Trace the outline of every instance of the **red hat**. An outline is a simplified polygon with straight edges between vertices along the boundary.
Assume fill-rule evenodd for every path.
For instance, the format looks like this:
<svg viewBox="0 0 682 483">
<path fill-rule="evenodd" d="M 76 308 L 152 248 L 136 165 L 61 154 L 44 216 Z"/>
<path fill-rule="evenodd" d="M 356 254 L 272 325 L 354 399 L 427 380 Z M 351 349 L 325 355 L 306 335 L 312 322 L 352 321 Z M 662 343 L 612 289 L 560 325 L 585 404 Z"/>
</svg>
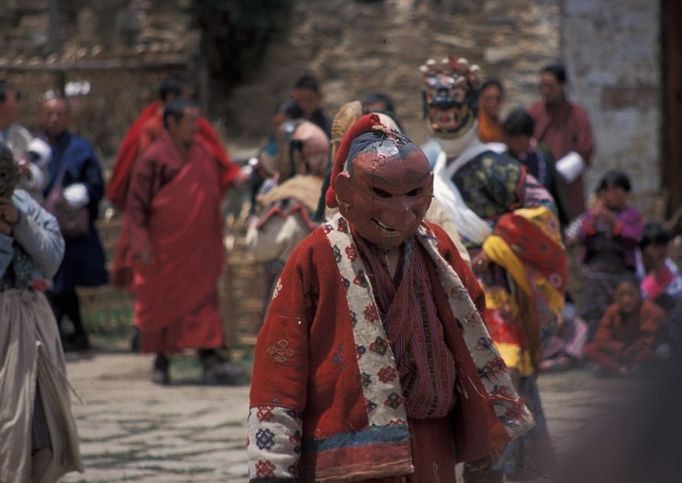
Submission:
<svg viewBox="0 0 682 483">
<path fill-rule="evenodd" d="M 325 195 L 325 201 L 328 207 L 333 208 L 338 207 L 335 188 L 336 182 L 336 177 L 343 171 L 350 148 L 353 140 L 364 133 L 371 132 L 376 130 L 375 126 L 383 126 L 378 115 L 373 113 L 365 115 L 353 123 L 343 136 L 342 140 L 333 162 L 332 170 L 330 180 L 330 185 Z"/>
</svg>

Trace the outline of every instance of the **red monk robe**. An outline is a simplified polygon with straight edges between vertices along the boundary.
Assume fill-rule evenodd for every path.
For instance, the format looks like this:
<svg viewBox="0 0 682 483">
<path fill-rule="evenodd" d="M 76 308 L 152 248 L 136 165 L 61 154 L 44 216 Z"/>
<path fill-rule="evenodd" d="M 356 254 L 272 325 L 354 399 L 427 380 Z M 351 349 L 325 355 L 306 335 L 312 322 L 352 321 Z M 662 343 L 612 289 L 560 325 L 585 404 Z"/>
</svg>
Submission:
<svg viewBox="0 0 682 483">
<path fill-rule="evenodd" d="M 202 143 L 193 143 L 186 162 L 170 135 L 165 130 L 136 163 L 133 169 L 125 214 L 129 222 L 131 251 L 136 255 L 150 250 L 155 260 L 149 267 L 136 263 L 133 285 L 136 295 L 134 310 L 134 322 L 141 332 L 141 352 L 177 352 L 187 348 L 217 348 L 223 346 L 223 334 L 218 305 L 217 283 L 223 265 L 224 253 L 222 244 L 223 220 L 220 207 L 224 188 L 223 166 Z"/>
<path fill-rule="evenodd" d="M 588 167 L 596 146 L 589 117 L 586 110 L 580 106 L 565 99 L 556 105 L 548 105 L 543 101 L 539 101 L 529 106 L 527 112 L 536 120 L 534 138 L 548 147 L 555 159 L 559 160 L 572 151 L 578 152 Z M 566 210 L 571 221 L 585 211 L 584 183 L 584 173 L 578 176 L 572 183 L 566 183 L 560 176 L 558 182 L 562 187 L 566 199 Z"/>
<path fill-rule="evenodd" d="M 597 330 L 594 341 L 586 345 L 584 351 L 586 358 L 593 361 L 603 369 L 617 371 L 630 368 L 654 359 L 656 343 L 665 323 L 665 314 L 663 310 L 650 300 L 642 300 L 639 308 L 629 315 L 623 315 L 619 304 L 612 304 L 605 313 Z"/>
<path fill-rule="evenodd" d="M 124 211 L 129 191 L 131 174 L 136 160 L 140 157 L 159 136 L 163 129 L 163 121 L 162 117 L 164 106 L 162 102 L 157 100 L 147 105 L 129 129 L 117 153 L 112 175 L 107 187 L 106 196 L 119 209 Z M 224 166 L 221 177 L 223 189 L 234 182 L 239 172 L 239 167 L 231 161 L 218 136 L 208 120 L 202 117 L 199 120 L 199 129 L 194 141 L 201 144 Z M 129 288 L 132 282 L 132 268 L 130 262 L 130 235 L 128 221 L 124 218 L 115 251 L 114 260 L 114 265 L 111 279 L 113 284 Z"/>
</svg>

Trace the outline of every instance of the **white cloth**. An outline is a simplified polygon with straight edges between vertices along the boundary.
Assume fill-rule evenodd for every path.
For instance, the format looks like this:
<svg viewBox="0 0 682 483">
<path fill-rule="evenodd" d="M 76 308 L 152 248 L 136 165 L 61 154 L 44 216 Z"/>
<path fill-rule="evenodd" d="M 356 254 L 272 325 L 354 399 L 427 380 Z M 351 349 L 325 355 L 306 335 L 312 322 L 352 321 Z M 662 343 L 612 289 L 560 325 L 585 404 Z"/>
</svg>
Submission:
<svg viewBox="0 0 682 483">
<path fill-rule="evenodd" d="M 40 138 L 35 138 L 27 145 L 27 152 L 31 153 L 35 155 L 35 159 L 31 160 L 41 168 L 45 169 L 51 160 L 52 156 L 52 150 L 49 144 Z"/>
<path fill-rule="evenodd" d="M 255 261 L 261 263 L 271 262 L 277 260 L 285 262 L 296 246 L 311 232 L 299 212 L 284 216 L 272 215 L 265 221 L 254 219 L 247 230 L 246 243 L 254 257 Z"/>
<path fill-rule="evenodd" d="M 0 130 L 0 142 L 6 144 L 12 152 L 15 160 L 23 159 L 29 144 L 33 138 L 29 131 L 19 124 L 15 123 L 5 130 Z"/>
<path fill-rule="evenodd" d="M 566 183 L 571 183 L 577 179 L 586 169 L 586 164 L 581 155 L 574 151 L 570 152 L 556 162 L 555 167 Z"/>
<path fill-rule="evenodd" d="M 480 142 L 477 135 L 467 136 L 468 144 L 459 146 L 461 150 L 459 156 L 448 164 L 448 155 L 444 149 L 438 155 L 434 168 L 434 194 L 454 223 L 459 233 L 467 239 L 477 244 L 482 244 L 492 231 L 487 222 L 481 218 L 466 205 L 456 185 L 452 180 L 452 176 L 460 169 L 481 153 L 491 150 L 489 146 Z"/>
<path fill-rule="evenodd" d="M 461 239 L 460 235 L 452 219 L 442 206 L 438 199 L 434 197 L 425 216 L 425 219 L 430 222 L 436 224 L 442 228 L 454 243 L 461 257 L 471 266 L 471 259 L 469 254 Z"/>
<path fill-rule="evenodd" d="M 465 151 L 469 147 L 476 143 L 480 143 L 478 135 L 478 122 L 476 121 L 467 132 L 460 137 L 452 139 L 438 138 L 433 139 L 438 143 L 449 159 L 455 158 Z"/>
<path fill-rule="evenodd" d="M 29 173 L 29 177 L 22 178 L 20 185 L 22 188 L 32 193 L 42 191 L 45 187 L 47 183 L 47 179 L 42 169 L 36 164 L 31 162 L 27 162 L 26 165 Z"/>
<path fill-rule="evenodd" d="M 63 196 L 70 209 L 78 209 L 87 205 L 90 200 L 86 185 L 82 183 L 75 183 L 68 186 L 63 189 Z"/>
</svg>

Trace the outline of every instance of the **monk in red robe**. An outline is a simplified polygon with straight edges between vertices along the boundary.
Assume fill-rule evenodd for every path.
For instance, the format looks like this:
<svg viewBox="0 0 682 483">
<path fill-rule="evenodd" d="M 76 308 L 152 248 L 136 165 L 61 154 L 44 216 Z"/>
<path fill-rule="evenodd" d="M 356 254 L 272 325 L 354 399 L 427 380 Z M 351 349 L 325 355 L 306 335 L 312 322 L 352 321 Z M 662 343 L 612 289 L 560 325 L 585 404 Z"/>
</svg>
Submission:
<svg viewBox="0 0 682 483">
<path fill-rule="evenodd" d="M 217 382 L 232 370 L 215 349 L 223 347 L 224 339 L 218 305 L 217 283 L 223 266 L 224 252 L 222 243 L 223 229 L 221 203 L 225 187 L 225 165 L 202 143 L 196 141 L 200 110 L 191 101 L 176 99 L 166 105 L 163 117 L 165 126 L 158 138 L 134 165 L 125 212 L 129 225 L 131 254 L 135 271 L 133 283 L 136 299 L 134 307 L 134 321 L 140 332 L 141 352 L 156 352 L 154 380 L 160 383 L 169 383 L 169 361 L 167 355 L 189 348 L 199 348 L 207 382 Z"/>
<path fill-rule="evenodd" d="M 250 481 L 312 481 L 425 482 L 456 483 L 455 463 L 484 459 L 532 427 L 532 416 L 515 391 L 507 370 L 483 322 L 485 299 L 482 289 L 447 234 L 438 226 L 422 222 L 432 198 L 433 177 L 427 158 L 413 142 L 382 124 L 378 115 L 369 114 L 356 121 L 345 134 L 334 160 L 326 202 L 330 208 L 339 208 L 339 214 L 307 236 L 289 258 L 274 291 L 272 303 L 258 337 L 251 390 L 248 443 Z"/>
<path fill-rule="evenodd" d="M 166 103 L 174 99 L 186 97 L 186 86 L 178 79 L 170 78 L 163 81 L 160 88 L 160 100 L 153 101 L 145 107 L 129 129 L 117 153 L 112 175 L 106 190 L 106 196 L 119 210 L 124 210 L 129 192 L 131 175 L 135 162 L 154 142 L 163 132 L 163 111 Z M 195 142 L 202 144 L 224 167 L 222 176 L 225 186 L 235 182 L 239 173 L 239 167 L 230 161 L 229 157 L 217 134 L 207 119 L 200 117 Z M 115 251 L 112 275 L 112 283 L 125 288 L 132 288 L 132 268 L 130 260 L 130 235 L 128 221 L 124 218 Z"/>
</svg>

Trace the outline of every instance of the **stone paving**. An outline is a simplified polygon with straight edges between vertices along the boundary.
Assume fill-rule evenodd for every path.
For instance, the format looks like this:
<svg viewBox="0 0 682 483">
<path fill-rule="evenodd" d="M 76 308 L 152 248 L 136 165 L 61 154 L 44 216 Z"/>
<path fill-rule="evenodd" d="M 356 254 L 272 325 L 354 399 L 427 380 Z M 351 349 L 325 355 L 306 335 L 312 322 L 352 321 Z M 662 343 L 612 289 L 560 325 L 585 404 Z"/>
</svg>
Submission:
<svg viewBox="0 0 682 483">
<path fill-rule="evenodd" d="M 81 447 L 86 471 L 82 474 L 73 473 L 64 478 L 64 482 L 121 482 L 126 481 L 157 482 L 246 482 L 247 476 L 245 445 L 245 420 L 248 402 L 248 387 L 209 387 L 198 384 L 198 364 L 189 356 L 173 362 L 173 385 L 166 387 L 155 386 L 149 382 L 151 357 L 120 352 L 95 352 L 85 357 L 69 358 L 68 369 L 71 382 L 86 402 L 82 404 L 74 400 L 73 407 L 81 439 Z M 609 412 L 610 394 L 629 382 L 615 379 L 597 379 L 585 369 L 558 374 L 543 375 L 540 380 L 541 391 L 551 433 L 560 458 L 569 450 L 571 441 Z M 536 483 L 553 481 L 549 478 L 539 478 Z"/>
<path fill-rule="evenodd" d="M 182 359 L 173 370 L 174 382 L 170 387 L 159 387 L 149 382 L 152 357 L 121 353 L 96 353 L 91 357 L 68 362 L 69 379 L 87 404 L 73 400 L 73 409 L 79 431 L 86 473 L 69 475 L 62 481 L 71 482 L 192 482 L 247 481 L 245 445 L 245 417 L 248 401 L 248 387 L 211 387 L 194 383 L 199 379 L 198 366 L 188 359 Z"/>
</svg>

